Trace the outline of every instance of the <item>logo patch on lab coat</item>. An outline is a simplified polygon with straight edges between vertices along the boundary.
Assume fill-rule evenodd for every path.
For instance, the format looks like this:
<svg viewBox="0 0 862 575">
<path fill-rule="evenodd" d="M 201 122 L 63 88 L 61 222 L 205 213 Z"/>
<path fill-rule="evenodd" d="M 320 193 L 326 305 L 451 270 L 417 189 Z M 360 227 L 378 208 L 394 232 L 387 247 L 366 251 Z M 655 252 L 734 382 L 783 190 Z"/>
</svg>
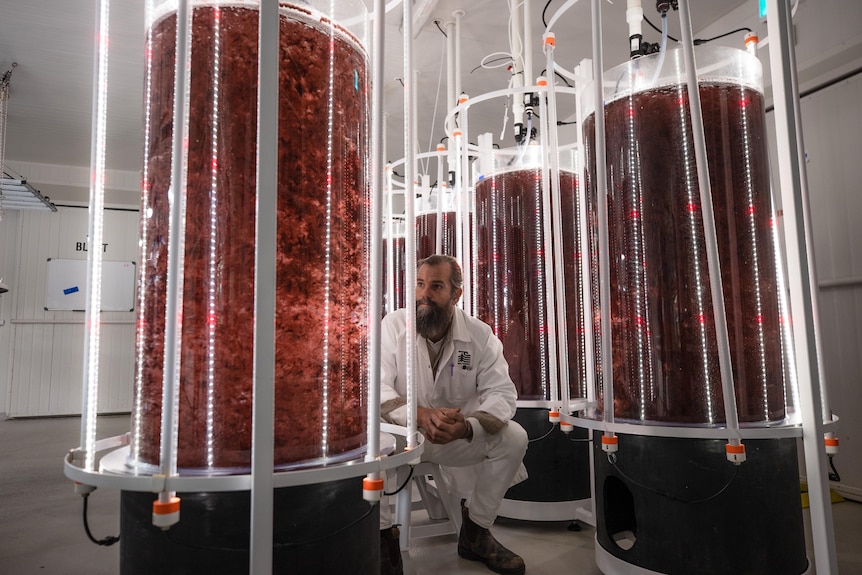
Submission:
<svg viewBox="0 0 862 575">
<path fill-rule="evenodd" d="M 472 370 L 472 358 L 470 352 L 465 350 L 460 350 L 456 352 L 457 362 L 457 368 L 464 370 Z"/>
</svg>

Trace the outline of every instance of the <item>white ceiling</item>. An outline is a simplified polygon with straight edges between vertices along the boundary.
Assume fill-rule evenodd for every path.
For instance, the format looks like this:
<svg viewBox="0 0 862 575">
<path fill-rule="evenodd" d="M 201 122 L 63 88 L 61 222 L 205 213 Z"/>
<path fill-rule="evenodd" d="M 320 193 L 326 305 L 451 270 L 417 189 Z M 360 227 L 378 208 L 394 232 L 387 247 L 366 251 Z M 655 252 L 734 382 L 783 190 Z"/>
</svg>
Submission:
<svg viewBox="0 0 862 575">
<path fill-rule="evenodd" d="M 4 0 L 0 14 L 0 75 L 17 62 L 11 77 L 6 143 L 6 161 L 81 167 L 90 166 L 96 0 Z M 472 96 L 506 88 L 509 78 L 505 68 L 487 69 L 479 67 L 482 58 L 494 52 L 508 52 L 508 3 L 504 0 L 439 0 L 429 19 L 416 38 L 415 59 L 419 72 L 418 89 L 419 152 L 430 150 L 444 135 L 442 124 L 447 105 L 445 38 L 433 21 L 452 21 L 452 12 L 459 8 L 466 12 L 462 19 L 462 89 Z M 110 25 L 107 169 L 139 173 L 142 154 L 141 128 L 144 21 L 144 1 L 124 0 L 111 2 Z M 387 113 L 387 161 L 403 157 L 402 90 L 399 79 L 402 75 L 401 5 L 387 13 L 384 96 Z M 570 69 L 591 54 L 590 2 L 585 0 L 574 5 L 553 25 L 557 38 L 556 61 Z M 606 69 L 627 60 L 626 0 L 602 1 L 604 58 Z M 689 0 L 695 33 L 750 0 Z M 541 46 L 545 0 L 530 0 L 534 32 L 534 69 L 538 75 L 544 68 Z M 502 110 L 482 126 L 471 117 L 471 135 L 485 131 L 501 132 Z M 660 22 L 651 0 L 643 2 L 646 16 L 656 24 Z M 674 12 L 669 19 L 670 36 L 679 37 L 679 17 Z M 561 0 L 548 1 L 547 20 L 565 3 Z M 656 43 L 660 36 L 644 23 L 644 37 Z"/>
</svg>

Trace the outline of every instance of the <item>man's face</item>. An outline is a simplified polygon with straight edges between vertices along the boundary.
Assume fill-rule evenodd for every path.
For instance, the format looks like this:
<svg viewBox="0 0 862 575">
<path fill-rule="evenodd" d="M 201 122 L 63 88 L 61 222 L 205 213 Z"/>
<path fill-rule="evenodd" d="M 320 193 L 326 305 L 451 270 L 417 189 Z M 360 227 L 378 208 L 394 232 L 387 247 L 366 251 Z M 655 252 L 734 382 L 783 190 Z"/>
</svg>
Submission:
<svg viewBox="0 0 862 575">
<path fill-rule="evenodd" d="M 416 303 L 417 332 L 424 337 L 439 337 L 444 333 L 454 312 L 454 308 L 461 294 L 461 289 L 453 290 L 450 280 L 451 268 L 448 263 L 434 265 L 423 264 L 417 272 Z"/>
</svg>

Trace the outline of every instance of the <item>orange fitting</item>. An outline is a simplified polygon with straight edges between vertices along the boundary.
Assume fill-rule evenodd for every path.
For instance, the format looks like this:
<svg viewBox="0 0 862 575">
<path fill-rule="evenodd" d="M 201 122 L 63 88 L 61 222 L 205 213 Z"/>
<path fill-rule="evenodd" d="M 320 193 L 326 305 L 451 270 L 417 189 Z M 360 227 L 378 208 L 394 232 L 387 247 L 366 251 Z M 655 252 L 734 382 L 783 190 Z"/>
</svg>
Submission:
<svg viewBox="0 0 862 575">
<path fill-rule="evenodd" d="M 436 148 L 436 149 L 438 152 L 442 152 L 446 150 L 446 146 L 443 144 L 438 144 Z"/>
<path fill-rule="evenodd" d="M 537 80 L 537 86 L 546 86 L 547 84 L 547 80 L 544 78 L 540 78 L 538 79 Z"/>
<path fill-rule="evenodd" d="M 553 34 L 549 34 L 545 36 L 544 40 L 544 44 L 547 45 L 555 46 L 555 35 Z"/>
<path fill-rule="evenodd" d="M 829 455 L 836 455 L 839 451 L 839 439 L 832 437 L 825 437 L 824 440 L 826 448 L 826 453 Z"/>
<path fill-rule="evenodd" d="M 363 489 L 369 491 L 380 491 L 384 489 L 384 479 L 371 479 L 367 477 L 363 479 Z"/>
<path fill-rule="evenodd" d="M 168 502 L 162 502 L 156 499 L 153 503 L 153 513 L 157 515 L 166 515 L 179 512 L 180 507 L 180 497 L 170 497 Z"/>
<path fill-rule="evenodd" d="M 460 137 L 462 136 L 462 132 L 458 130 L 457 130 L 453 132 L 453 137 Z"/>
<path fill-rule="evenodd" d="M 559 411 L 558 411 L 553 410 L 549 411 L 549 421 L 553 423 L 559 422 L 560 420 L 560 415 Z"/>
<path fill-rule="evenodd" d="M 461 95 L 458 100 L 458 104 L 462 104 L 466 103 L 469 99 L 470 98 L 466 95 Z"/>
<path fill-rule="evenodd" d="M 153 503 L 152 524 L 163 529 L 167 529 L 172 525 L 176 524 L 179 520 L 180 514 L 180 497 L 172 496 L 166 502 L 156 499 Z"/>
<path fill-rule="evenodd" d="M 746 459 L 746 455 L 745 448 L 744 444 L 735 445 L 729 443 L 725 445 L 726 449 L 726 455 L 728 460 L 735 464 L 743 463 Z"/>
<path fill-rule="evenodd" d="M 602 435 L 601 440 L 602 446 L 602 450 L 608 453 L 614 453 L 618 451 L 618 436 L 612 436 Z"/>
</svg>

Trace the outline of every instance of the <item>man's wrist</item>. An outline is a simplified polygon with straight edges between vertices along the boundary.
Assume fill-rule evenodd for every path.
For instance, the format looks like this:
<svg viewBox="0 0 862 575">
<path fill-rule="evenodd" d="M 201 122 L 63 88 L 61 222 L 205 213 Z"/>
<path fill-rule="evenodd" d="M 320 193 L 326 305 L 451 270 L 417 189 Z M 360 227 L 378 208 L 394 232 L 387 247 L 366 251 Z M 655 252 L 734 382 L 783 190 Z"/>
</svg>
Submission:
<svg viewBox="0 0 862 575">
<path fill-rule="evenodd" d="M 463 438 L 467 440 L 467 441 L 471 441 L 473 437 L 473 431 L 472 426 L 469 420 L 465 419 L 464 418 L 465 430 L 465 434 Z"/>
</svg>

